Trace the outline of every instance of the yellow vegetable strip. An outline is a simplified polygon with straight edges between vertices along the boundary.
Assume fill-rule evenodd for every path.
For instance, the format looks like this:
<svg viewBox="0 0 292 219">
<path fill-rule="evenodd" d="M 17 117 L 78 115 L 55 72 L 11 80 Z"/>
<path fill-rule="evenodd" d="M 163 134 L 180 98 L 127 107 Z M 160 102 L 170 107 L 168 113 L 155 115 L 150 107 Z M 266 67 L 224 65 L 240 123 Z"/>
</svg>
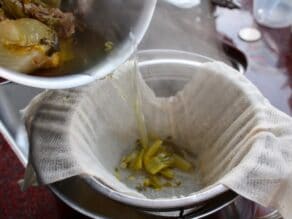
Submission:
<svg viewBox="0 0 292 219">
<path fill-rule="evenodd" d="M 164 169 L 160 171 L 160 174 L 164 177 L 168 179 L 173 179 L 174 177 L 174 172 L 170 169 Z"/>
<path fill-rule="evenodd" d="M 150 158 L 157 154 L 158 150 L 161 148 L 162 142 L 161 140 L 156 140 L 151 146 L 147 148 L 144 156 L 144 163 L 145 165 L 148 161 L 149 163 Z"/>
<path fill-rule="evenodd" d="M 175 153 L 174 144 L 168 141 L 164 142 L 159 139 L 153 142 L 150 146 L 144 145 L 142 140 L 137 140 L 136 145 L 139 148 L 122 159 L 120 166 L 123 168 L 129 168 L 134 171 L 142 170 L 147 176 L 144 180 L 144 182 L 137 187 L 141 191 L 147 188 L 147 187 L 151 187 L 155 189 L 159 189 L 163 187 L 167 187 L 171 186 L 176 187 L 182 183 L 179 181 L 175 183 L 169 181 L 175 179 L 175 175 L 173 171 L 174 168 L 177 168 L 183 171 L 190 171 L 192 168 L 192 164 L 186 160 L 181 156 Z"/>
<path fill-rule="evenodd" d="M 192 167 L 191 163 L 185 160 L 185 159 L 178 155 L 174 154 L 173 153 L 174 163 L 173 162 L 174 167 L 175 167 L 181 170 L 185 171 L 189 171 Z"/>
<path fill-rule="evenodd" d="M 142 148 L 136 157 L 135 161 L 134 161 L 132 166 L 130 167 L 134 170 L 141 170 L 143 167 L 143 162 L 144 148 Z"/>
</svg>

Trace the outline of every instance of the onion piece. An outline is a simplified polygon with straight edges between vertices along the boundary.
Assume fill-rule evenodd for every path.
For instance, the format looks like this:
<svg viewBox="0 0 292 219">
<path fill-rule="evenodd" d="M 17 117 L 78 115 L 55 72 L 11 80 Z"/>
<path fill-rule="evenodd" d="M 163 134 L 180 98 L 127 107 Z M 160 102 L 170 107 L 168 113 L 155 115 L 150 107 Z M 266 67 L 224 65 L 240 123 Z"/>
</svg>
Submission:
<svg viewBox="0 0 292 219">
<path fill-rule="evenodd" d="M 36 20 L 27 18 L 23 18 L 16 20 L 5 20 L 0 23 L 0 66 L 19 72 L 30 73 L 38 69 L 43 68 L 57 67 L 60 63 L 59 53 L 53 53 L 57 45 L 57 37 L 54 31 L 52 30 L 44 24 Z"/>
<path fill-rule="evenodd" d="M 37 69 L 43 65 L 46 59 L 46 56 L 39 50 L 33 50 L 25 52 L 25 51 L 21 52 L 6 48 L 5 46 L 1 45 L 0 48 L 0 66 L 12 70 L 19 72 L 25 72 L 23 73 L 31 72 L 36 69 Z"/>
<path fill-rule="evenodd" d="M 47 26 L 37 20 L 28 18 L 22 18 L 15 20 L 5 20 L 0 23 L 0 43 L 7 45 L 13 44 L 19 46 L 30 46 L 38 44 L 47 44 L 54 47 L 57 43 L 57 36 L 55 32 Z"/>
</svg>

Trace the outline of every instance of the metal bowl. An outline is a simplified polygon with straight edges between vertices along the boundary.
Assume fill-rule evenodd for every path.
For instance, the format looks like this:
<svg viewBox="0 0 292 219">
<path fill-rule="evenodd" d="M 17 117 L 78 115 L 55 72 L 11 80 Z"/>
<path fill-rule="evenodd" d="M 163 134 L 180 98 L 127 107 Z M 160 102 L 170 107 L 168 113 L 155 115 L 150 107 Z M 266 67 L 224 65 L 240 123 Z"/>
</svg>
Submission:
<svg viewBox="0 0 292 219">
<path fill-rule="evenodd" d="M 143 51 L 138 53 L 139 64 L 138 65 L 143 77 L 148 85 L 153 89 L 157 96 L 165 96 L 165 97 L 174 95 L 183 88 L 186 83 L 191 79 L 193 74 L 197 71 L 199 65 L 204 62 L 213 61 L 212 59 L 192 53 L 170 50 L 149 50 L 147 51 Z M 140 209 L 151 211 L 172 211 L 180 209 L 185 209 L 197 207 L 199 208 L 220 196 L 223 197 L 229 197 L 222 202 L 222 197 L 220 205 L 223 206 L 234 199 L 234 195 L 230 195 L 231 191 L 223 185 L 220 184 L 215 186 L 211 186 L 197 194 L 184 197 L 181 198 L 156 200 L 139 198 L 124 194 L 112 189 L 94 177 L 88 176 L 80 176 L 92 189 L 92 190 L 102 194 L 109 198 L 127 205 L 133 206 Z"/>
<path fill-rule="evenodd" d="M 79 177 L 73 177 L 50 185 L 51 190 L 63 201 L 72 208 L 81 213 L 91 218 L 129 218 L 152 219 L 175 218 L 191 218 L 196 219 L 200 218 L 211 219 L 254 219 L 255 208 L 255 204 L 252 202 L 234 194 L 228 193 L 215 199 L 208 201 L 208 204 L 203 205 L 199 208 L 189 209 L 181 209 L 177 211 L 166 212 L 154 211 L 142 211 L 137 208 L 132 207 L 113 200 L 93 190 L 91 186 Z"/>
<path fill-rule="evenodd" d="M 120 218 L 122 213 L 124 218 L 161 218 L 161 216 L 186 218 L 231 219 L 254 219 L 254 203 L 243 198 L 237 195 L 222 185 L 215 186 L 210 188 L 199 195 L 176 200 L 172 203 L 148 202 L 145 206 L 143 202 L 135 203 L 133 198 L 123 196 L 97 181 L 94 177 L 77 176 L 49 185 L 49 188 L 64 202 L 74 209 L 92 218 Z M 140 69 L 148 85 L 154 89 L 159 96 L 165 96 L 176 93 L 189 80 L 190 76 L 194 73 L 196 66 L 203 62 L 212 60 L 206 57 L 190 53 L 170 50 L 150 50 L 144 51 L 138 53 Z M 7 100 L 11 100 L 12 106 L 9 110 L 2 112 L 0 106 L 0 129 L 10 144 L 13 150 L 22 163 L 26 165 L 28 157 L 28 145 L 23 149 L 13 134 L 17 129 L 17 125 L 12 118 L 8 124 L 1 117 L 10 119 L 12 109 L 17 112 L 25 107 L 32 98 L 43 90 L 23 86 L 11 83 L 0 87 L 0 96 Z M 180 81 L 179 86 L 172 86 L 172 81 Z M 161 73 L 158 78 L 157 73 Z M 160 215 L 155 217 L 153 214 Z M 135 208 L 130 206 L 138 206 Z"/>
<path fill-rule="evenodd" d="M 115 42 L 114 50 L 108 54 L 96 59 L 93 63 L 78 71 L 74 68 L 70 66 L 65 66 L 68 71 L 63 76 L 46 77 L 29 75 L 16 72 L 6 69 L 0 67 L 0 76 L 8 80 L 21 84 L 33 87 L 52 89 L 57 89 L 74 87 L 86 84 L 96 79 L 101 78 L 112 72 L 119 65 L 126 61 L 134 51 L 144 35 L 151 20 L 154 9 L 156 4 L 156 0 L 139 1 L 135 0 L 100 0 L 96 1 L 92 0 L 72 0 L 64 2 L 66 3 L 61 6 L 65 9 L 74 9 L 74 12 L 78 13 L 88 28 L 96 33 L 104 39 L 109 39 Z M 91 37 L 89 33 L 83 40 L 86 42 Z M 96 49 L 89 46 L 90 49 Z"/>
</svg>

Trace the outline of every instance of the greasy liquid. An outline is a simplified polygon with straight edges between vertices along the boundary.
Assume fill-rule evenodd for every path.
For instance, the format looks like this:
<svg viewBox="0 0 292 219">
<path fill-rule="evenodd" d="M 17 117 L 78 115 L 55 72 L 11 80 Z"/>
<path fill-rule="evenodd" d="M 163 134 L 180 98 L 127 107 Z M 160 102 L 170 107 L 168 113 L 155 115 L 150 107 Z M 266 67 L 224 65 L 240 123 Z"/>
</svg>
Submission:
<svg viewBox="0 0 292 219">
<path fill-rule="evenodd" d="M 134 84 L 136 93 L 134 103 L 135 117 L 136 115 L 137 126 L 141 141 L 143 148 L 145 148 L 148 146 L 149 142 L 147 129 L 146 127 L 144 115 L 141 107 L 142 107 L 141 93 L 140 90 L 139 86 L 137 86 L 138 83 L 137 78 L 138 80 L 138 75 L 136 75 L 140 72 L 132 71 L 131 71 L 133 75 L 134 80 Z"/>
<path fill-rule="evenodd" d="M 43 69 L 35 71 L 32 75 L 35 75 L 48 77 L 79 73 L 97 64 L 99 60 L 100 60 L 107 55 L 104 49 L 104 45 L 106 41 L 103 37 L 96 33 L 90 30 L 85 29 L 84 31 L 76 32 L 73 37 L 72 42 L 72 54 L 73 58 L 61 64 L 59 67 L 55 68 Z"/>
<path fill-rule="evenodd" d="M 138 77 L 139 71 L 137 70 L 131 70 L 130 73 L 131 75 L 129 83 L 128 82 L 129 86 L 133 87 L 134 93 L 134 95 L 130 97 L 126 95 L 126 93 L 116 80 L 117 79 L 112 79 L 112 85 L 114 86 L 118 93 L 121 98 L 134 110 L 137 126 L 138 131 L 139 135 L 139 139 L 141 139 L 142 146 L 145 148 L 148 146 L 149 142 L 148 132 L 146 127 L 144 115 L 142 110 L 142 106 L 141 91 L 139 86 L 138 85 Z M 135 68 L 139 68 L 136 65 Z M 137 63 L 134 64 L 137 65 Z"/>
</svg>

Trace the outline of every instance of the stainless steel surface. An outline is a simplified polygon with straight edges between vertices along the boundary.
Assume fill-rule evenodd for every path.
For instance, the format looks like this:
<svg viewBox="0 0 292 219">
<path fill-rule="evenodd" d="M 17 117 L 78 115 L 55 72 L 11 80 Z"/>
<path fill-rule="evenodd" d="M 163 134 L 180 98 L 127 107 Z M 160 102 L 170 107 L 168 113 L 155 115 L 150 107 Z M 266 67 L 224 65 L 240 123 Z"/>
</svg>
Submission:
<svg viewBox="0 0 292 219">
<path fill-rule="evenodd" d="M 218 33 L 215 27 L 215 22 L 213 8 L 210 0 L 201 0 L 198 6 L 188 9 L 184 9 L 178 8 L 163 1 L 157 1 L 157 5 L 150 25 L 139 47 L 140 50 L 157 49 L 171 49 L 185 51 L 203 55 L 225 63 L 230 64 L 228 58 L 222 50 L 221 42 L 218 38 Z"/>
<path fill-rule="evenodd" d="M 141 211 L 135 208 L 121 204 L 106 197 L 99 193 L 93 192 L 91 187 L 83 180 L 76 177 L 72 177 L 61 182 L 53 184 L 50 187 L 55 194 L 72 208 L 92 218 L 121 218 L 134 219 L 138 218 L 145 219 L 151 218 L 156 219 L 165 218 L 164 216 L 153 215 L 155 212 L 149 212 Z M 178 211 L 170 216 L 166 216 L 166 218 L 196 218 L 217 219 L 254 219 L 255 207 L 254 203 L 238 196 L 232 199 L 219 207 L 215 208 L 212 210 L 208 209 L 207 213 L 201 212 L 207 208 L 205 208 L 200 210 L 200 216 L 193 214 L 196 212 L 190 211 L 186 211 L 184 212 Z"/>
<path fill-rule="evenodd" d="M 26 165 L 28 156 L 27 132 L 24 128 L 21 118 L 21 112 L 33 97 L 37 94 L 43 90 L 27 87 L 12 83 L 7 83 L 0 86 L 0 131 L 11 146 L 16 155 L 23 165 Z"/>
<path fill-rule="evenodd" d="M 74 87 L 88 83 L 96 79 L 101 78 L 112 72 L 116 67 L 128 59 L 134 51 L 144 35 L 151 20 L 154 9 L 156 4 L 156 0 L 139 1 L 135 0 L 125 0 L 121 1 L 113 0 L 100 0 L 96 1 L 90 0 L 78 0 L 76 1 L 66 1 L 67 7 L 72 8 L 76 11 L 82 13 L 82 17 L 87 27 L 101 35 L 104 39 L 114 41 L 115 45 L 113 51 L 99 60 L 92 66 L 88 66 L 85 71 L 75 72 L 73 68 L 66 75 L 58 77 L 45 77 L 28 75 L 11 71 L 0 67 L 0 77 L 10 80 L 14 82 L 33 87 L 55 89 Z"/>
</svg>

